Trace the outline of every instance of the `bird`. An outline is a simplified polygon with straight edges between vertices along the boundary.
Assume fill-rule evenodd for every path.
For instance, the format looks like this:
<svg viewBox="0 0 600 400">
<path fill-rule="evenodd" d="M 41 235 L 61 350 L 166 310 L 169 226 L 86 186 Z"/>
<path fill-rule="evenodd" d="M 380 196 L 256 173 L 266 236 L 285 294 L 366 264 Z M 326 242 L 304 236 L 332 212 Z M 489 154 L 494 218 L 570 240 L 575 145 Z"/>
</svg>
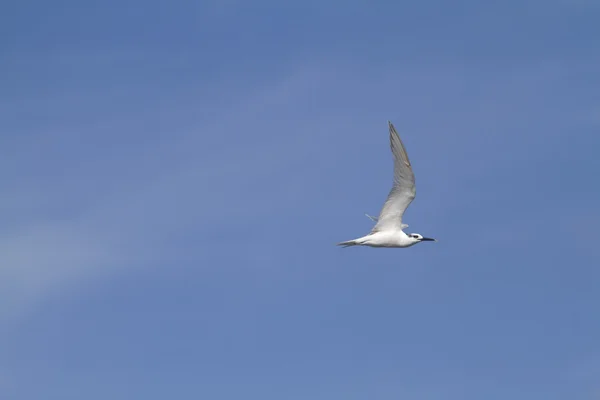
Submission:
<svg viewBox="0 0 600 400">
<path fill-rule="evenodd" d="M 405 233 L 404 229 L 409 225 L 402 223 L 403 215 L 416 196 L 415 178 L 411 163 L 403 143 L 392 122 L 388 120 L 390 146 L 394 161 L 394 178 L 393 185 L 378 217 L 375 217 L 365 214 L 369 218 L 376 223 L 369 234 L 359 238 L 338 243 L 336 244 L 343 247 L 360 246 L 395 248 L 406 248 L 422 242 L 431 241 L 437 241 L 437 239 L 425 237 L 417 233 Z"/>
</svg>

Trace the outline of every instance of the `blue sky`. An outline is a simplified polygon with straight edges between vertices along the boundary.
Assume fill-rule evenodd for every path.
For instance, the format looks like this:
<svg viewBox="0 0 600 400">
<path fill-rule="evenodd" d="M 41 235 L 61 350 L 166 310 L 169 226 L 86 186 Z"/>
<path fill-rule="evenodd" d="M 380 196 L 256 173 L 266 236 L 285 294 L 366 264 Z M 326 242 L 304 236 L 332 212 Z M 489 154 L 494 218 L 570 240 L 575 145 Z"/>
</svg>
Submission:
<svg viewBox="0 0 600 400">
<path fill-rule="evenodd" d="M 1 5 L 0 20 L 0 390 L 2 399 L 291 399 L 596 399 L 600 392 L 600 252 L 598 248 L 600 147 L 600 5 L 597 1 L 419 2 L 340 2 L 138 1 L 87 3 L 33 1 Z M 387 119 L 394 122 L 407 147 L 417 178 L 417 197 L 405 216 L 410 231 L 440 239 L 408 249 L 337 248 L 334 243 L 361 236 L 372 227 L 364 213 L 378 214 L 391 184 L 392 164 L 387 135 Z"/>
</svg>

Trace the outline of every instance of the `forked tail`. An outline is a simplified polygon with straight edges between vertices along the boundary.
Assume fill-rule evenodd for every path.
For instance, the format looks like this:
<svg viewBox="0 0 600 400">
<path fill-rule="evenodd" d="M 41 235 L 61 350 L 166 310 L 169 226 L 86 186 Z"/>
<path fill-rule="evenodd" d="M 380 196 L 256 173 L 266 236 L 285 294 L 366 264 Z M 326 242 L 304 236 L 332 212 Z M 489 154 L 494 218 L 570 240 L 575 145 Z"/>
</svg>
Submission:
<svg viewBox="0 0 600 400">
<path fill-rule="evenodd" d="M 345 248 L 346 247 L 354 246 L 360 244 L 355 240 L 348 240 L 350 241 L 341 242 L 336 244 L 337 246 L 341 246 Z"/>
<path fill-rule="evenodd" d="M 360 245 L 364 245 L 367 241 L 370 235 L 368 235 L 355 239 L 338 243 L 337 244 L 338 246 L 347 247 Z"/>
</svg>

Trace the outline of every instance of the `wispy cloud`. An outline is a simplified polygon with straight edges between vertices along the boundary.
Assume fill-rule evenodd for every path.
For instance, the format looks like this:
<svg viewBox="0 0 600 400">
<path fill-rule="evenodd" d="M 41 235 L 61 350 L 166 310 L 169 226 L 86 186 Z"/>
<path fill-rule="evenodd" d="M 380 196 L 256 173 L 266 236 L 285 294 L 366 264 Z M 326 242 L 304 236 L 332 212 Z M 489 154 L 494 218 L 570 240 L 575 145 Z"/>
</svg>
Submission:
<svg viewBox="0 0 600 400">
<path fill-rule="evenodd" d="M 244 126 L 254 118 L 277 111 L 317 77 L 309 71 L 297 70 L 283 80 L 249 93 L 239 93 L 241 100 L 228 109 L 222 109 L 209 121 L 198 121 L 178 132 L 163 132 L 174 139 L 161 141 L 160 145 L 144 149 L 141 153 L 132 148 L 133 157 L 126 159 L 122 174 L 102 177 L 93 197 L 82 203 L 77 203 L 78 183 L 88 180 L 77 168 L 68 168 L 66 176 L 56 182 L 33 180 L 16 191 L 6 187 L 3 202 L 4 220 L 12 222 L 3 228 L 0 237 L 0 299 L 4 305 L 0 318 L 15 317 L 25 312 L 46 296 L 63 291 L 72 283 L 85 279 L 138 267 L 151 260 L 174 257 L 168 248 L 169 238 L 196 226 L 202 226 L 204 232 L 209 232 L 243 218 L 250 210 L 240 200 L 250 197 L 258 176 L 268 176 L 270 168 L 276 166 L 285 155 L 261 151 L 265 138 L 256 139 L 244 132 Z M 128 174 L 127 166 L 147 162 L 150 158 L 154 167 Z M 76 211 L 57 217 L 54 206 L 61 204 Z M 282 137 L 271 137 L 266 140 L 295 142 L 282 131 Z M 16 160 L 16 165 L 25 165 L 36 160 L 24 157 Z M 92 160 L 101 168 L 105 163 L 110 171 L 110 159 Z M 39 135 L 62 135 L 50 127 Z M 113 128 L 126 137 L 127 133 L 117 125 Z M 83 139 L 94 140 L 84 134 Z M 63 179 L 69 183 L 60 185 Z"/>
</svg>

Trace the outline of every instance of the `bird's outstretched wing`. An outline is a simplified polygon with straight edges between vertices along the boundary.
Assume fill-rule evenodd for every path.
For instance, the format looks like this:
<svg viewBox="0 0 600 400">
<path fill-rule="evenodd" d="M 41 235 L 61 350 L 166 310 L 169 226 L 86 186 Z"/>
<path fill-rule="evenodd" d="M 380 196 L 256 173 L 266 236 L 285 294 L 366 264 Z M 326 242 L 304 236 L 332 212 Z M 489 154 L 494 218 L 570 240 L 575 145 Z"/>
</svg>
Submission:
<svg viewBox="0 0 600 400">
<path fill-rule="evenodd" d="M 415 179 L 411 164 L 408 157 L 406 150 L 396 130 L 392 123 L 388 121 L 389 131 L 390 145 L 394 160 L 394 181 L 393 186 L 384 204 L 372 233 L 388 230 L 394 230 L 403 229 L 402 218 L 405 211 L 416 196 Z"/>
</svg>

